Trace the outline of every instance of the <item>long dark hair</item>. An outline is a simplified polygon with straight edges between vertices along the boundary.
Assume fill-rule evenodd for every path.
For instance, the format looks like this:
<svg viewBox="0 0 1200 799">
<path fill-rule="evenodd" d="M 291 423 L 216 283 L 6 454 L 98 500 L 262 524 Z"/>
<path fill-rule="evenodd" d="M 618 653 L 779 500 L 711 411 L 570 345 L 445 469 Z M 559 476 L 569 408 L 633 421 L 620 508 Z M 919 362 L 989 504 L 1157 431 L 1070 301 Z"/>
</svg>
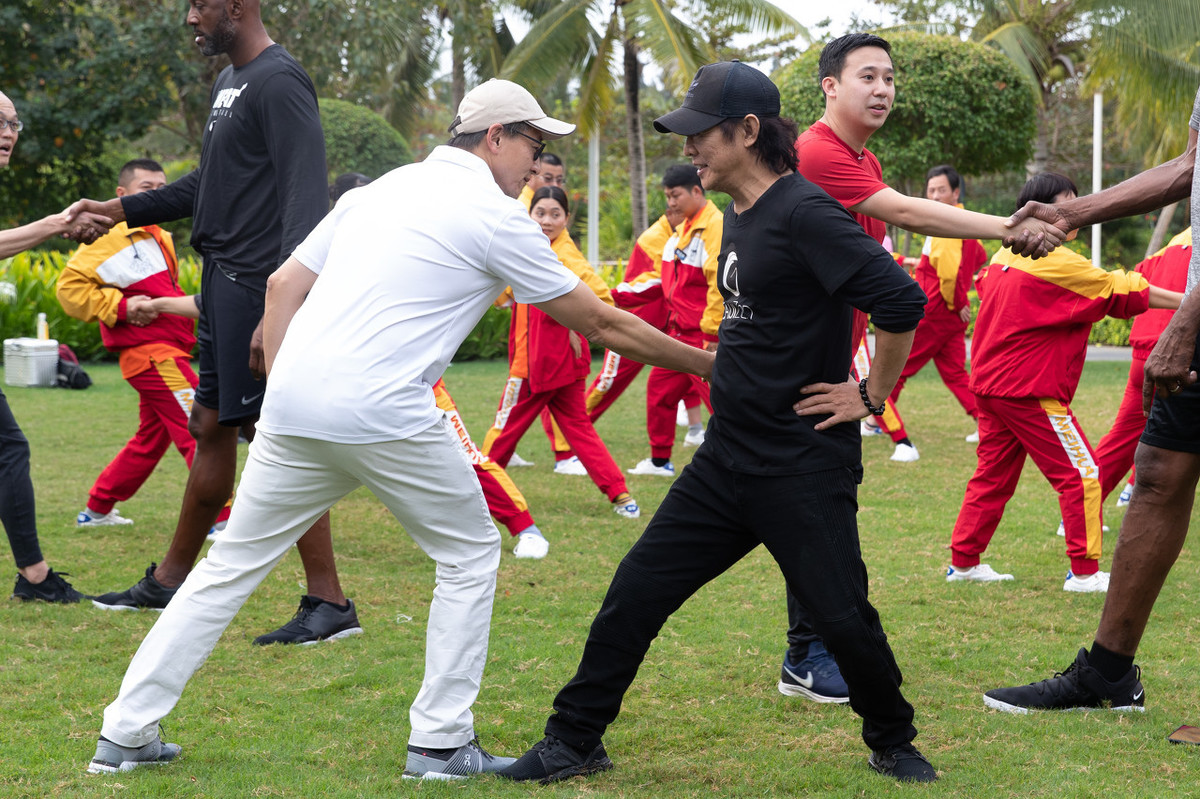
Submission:
<svg viewBox="0 0 1200 799">
<path fill-rule="evenodd" d="M 562 208 L 565 214 L 569 214 L 569 202 L 566 194 L 561 187 L 553 186 L 545 186 L 536 190 L 533 195 L 530 204 L 530 211 L 531 213 L 539 201 L 543 199 L 550 198 L 559 204 Z"/>
</svg>

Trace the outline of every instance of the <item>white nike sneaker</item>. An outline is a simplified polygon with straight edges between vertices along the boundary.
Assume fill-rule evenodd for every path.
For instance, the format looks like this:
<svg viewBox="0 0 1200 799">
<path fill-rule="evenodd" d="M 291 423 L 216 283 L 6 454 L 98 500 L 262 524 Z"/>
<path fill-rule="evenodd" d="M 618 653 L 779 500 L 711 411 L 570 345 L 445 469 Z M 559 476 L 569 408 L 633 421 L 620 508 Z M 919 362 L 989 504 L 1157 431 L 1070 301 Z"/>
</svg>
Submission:
<svg viewBox="0 0 1200 799">
<path fill-rule="evenodd" d="M 572 456 L 569 458 L 557 461 L 554 467 L 554 473 L 559 475 L 582 476 L 587 476 L 587 471 L 577 456 Z"/>
<path fill-rule="evenodd" d="M 868 421 L 865 418 L 860 421 L 860 433 L 862 437 L 867 437 L 880 435 L 884 434 L 882 428 L 878 425 Z"/>
<path fill-rule="evenodd" d="M 1107 592 L 1109 584 L 1110 574 L 1101 570 L 1091 575 L 1081 576 L 1074 575 L 1073 571 L 1068 571 L 1063 587 L 1063 591 L 1084 593 L 1097 592 Z"/>
<path fill-rule="evenodd" d="M 705 432 L 703 429 L 694 434 L 689 432 L 684 438 L 683 445 L 685 448 L 694 447 L 699 447 L 704 442 L 705 436 Z"/>
<path fill-rule="evenodd" d="M 977 444 L 980 440 L 978 428 L 974 432 L 965 437 L 965 441 L 968 443 L 973 443 Z"/>
<path fill-rule="evenodd" d="M 531 467 L 535 465 L 534 463 L 524 459 L 515 452 L 511 456 L 506 468 L 523 467 Z"/>
<path fill-rule="evenodd" d="M 995 571 L 990 565 L 982 563 L 970 568 L 958 568 L 951 565 L 947 570 L 946 577 L 947 582 L 963 581 L 986 582 L 1009 581 L 1014 580 L 1014 576 L 1010 574 L 1002 574 Z"/>
<path fill-rule="evenodd" d="M 687 428 L 689 425 L 687 408 L 682 400 L 680 400 L 677 406 L 677 426 Z"/>
<path fill-rule="evenodd" d="M 675 477 L 675 469 L 672 463 L 668 462 L 662 466 L 655 466 L 652 458 L 646 458 L 641 461 L 634 467 L 626 471 L 633 475 L 643 475 L 669 477 Z"/>
<path fill-rule="evenodd" d="M 919 453 L 915 446 L 901 443 L 897 445 L 893 454 L 889 460 L 896 462 L 909 463 L 919 460 Z"/>
<path fill-rule="evenodd" d="M 1128 482 L 1120 494 L 1116 502 L 1116 507 L 1123 507 L 1129 504 L 1134 486 L 1134 482 Z"/>
<path fill-rule="evenodd" d="M 543 559 L 548 552 L 548 542 L 545 537 L 536 533 L 527 532 L 519 534 L 517 543 L 513 550 L 513 555 L 519 559 Z"/>
</svg>

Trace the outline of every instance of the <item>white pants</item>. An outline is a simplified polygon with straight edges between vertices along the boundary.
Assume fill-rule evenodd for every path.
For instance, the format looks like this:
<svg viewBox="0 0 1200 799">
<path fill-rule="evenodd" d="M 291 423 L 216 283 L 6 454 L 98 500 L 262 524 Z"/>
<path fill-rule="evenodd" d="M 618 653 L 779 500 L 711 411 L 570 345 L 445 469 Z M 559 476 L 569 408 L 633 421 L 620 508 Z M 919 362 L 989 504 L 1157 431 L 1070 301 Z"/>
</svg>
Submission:
<svg viewBox="0 0 1200 799">
<path fill-rule="evenodd" d="M 370 444 L 343 444 L 289 436 L 273 436 L 260 430 L 251 446 L 228 527 L 192 571 L 142 643 L 127 670 L 117 699 L 105 709 L 102 735 L 120 745 L 138 748 L 156 738 L 158 723 L 173 709 L 192 674 L 201 666 L 240 607 L 299 537 L 341 497 L 363 484 L 383 502 L 425 553 L 436 562 L 436 582 L 429 614 L 424 682 L 410 709 L 411 745 L 445 748 L 461 746 L 474 737 L 471 706 L 478 694 L 485 662 L 501 540 L 462 446 L 444 419 L 409 439 Z"/>
</svg>

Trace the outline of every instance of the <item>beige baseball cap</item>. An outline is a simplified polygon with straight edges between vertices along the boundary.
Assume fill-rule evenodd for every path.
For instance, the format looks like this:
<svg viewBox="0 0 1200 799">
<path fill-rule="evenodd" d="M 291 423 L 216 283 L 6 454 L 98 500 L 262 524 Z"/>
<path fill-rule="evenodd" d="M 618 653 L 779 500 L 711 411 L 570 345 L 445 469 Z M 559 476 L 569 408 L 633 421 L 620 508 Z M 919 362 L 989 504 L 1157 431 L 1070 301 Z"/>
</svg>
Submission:
<svg viewBox="0 0 1200 799">
<path fill-rule="evenodd" d="M 456 117 L 448 130 L 453 136 L 484 131 L 492 125 L 523 122 L 540 131 L 547 140 L 561 138 L 573 132 L 577 126 L 547 116 L 531 93 L 521 86 L 511 81 L 493 78 L 479 85 L 466 94 L 460 104 Z"/>
</svg>

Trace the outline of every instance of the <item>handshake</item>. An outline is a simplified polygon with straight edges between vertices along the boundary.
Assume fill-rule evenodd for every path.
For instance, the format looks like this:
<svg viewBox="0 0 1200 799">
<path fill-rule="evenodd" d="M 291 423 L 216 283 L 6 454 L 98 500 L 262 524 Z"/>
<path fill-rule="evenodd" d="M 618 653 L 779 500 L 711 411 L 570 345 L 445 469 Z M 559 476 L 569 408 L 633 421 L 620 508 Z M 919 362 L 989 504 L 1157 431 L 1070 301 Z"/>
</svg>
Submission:
<svg viewBox="0 0 1200 799">
<path fill-rule="evenodd" d="M 92 200 L 83 199 L 76 202 L 60 213 L 45 218 L 44 222 L 52 226 L 55 234 L 82 244 L 90 244 L 109 231 L 115 223 L 124 220 L 116 217 L 111 206 L 115 204 L 119 210 L 119 200 L 103 203 Z"/>
</svg>

